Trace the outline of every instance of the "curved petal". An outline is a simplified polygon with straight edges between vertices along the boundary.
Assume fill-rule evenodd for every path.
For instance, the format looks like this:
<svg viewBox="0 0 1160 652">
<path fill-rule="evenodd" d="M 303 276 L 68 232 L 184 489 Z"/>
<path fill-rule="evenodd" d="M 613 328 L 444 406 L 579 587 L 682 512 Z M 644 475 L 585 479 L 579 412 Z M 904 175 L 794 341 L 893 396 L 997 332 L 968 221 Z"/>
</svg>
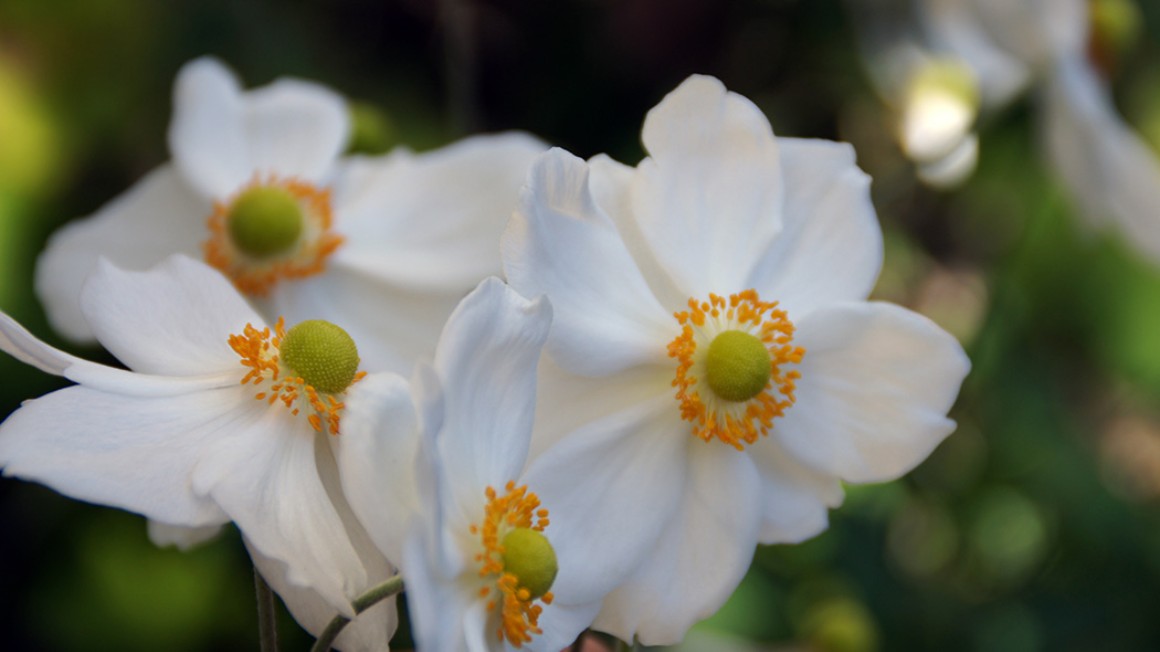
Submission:
<svg viewBox="0 0 1160 652">
<path fill-rule="evenodd" d="M 223 275 L 206 265 L 184 256 L 174 256 L 148 272 L 124 271 L 103 259 L 85 286 L 82 308 L 99 341 L 125 365 L 139 372 L 183 376 L 236 371 L 241 380 L 238 354 L 229 347 L 229 335 L 242 333 L 248 323 L 260 329 L 265 324 Z"/>
<path fill-rule="evenodd" d="M 856 166 L 853 148 L 847 144 L 826 141 L 782 138 L 780 142 L 785 175 L 784 227 L 741 288 L 756 288 L 764 299 L 778 301 L 792 319 L 798 319 L 817 307 L 833 302 L 864 299 L 872 290 L 881 267 L 883 256 L 882 234 L 869 193 L 870 178 Z"/>
<path fill-rule="evenodd" d="M 298 624 L 315 637 L 319 636 L 333 618 L 338 615 L 334 608 L 313 591 L 288 581 L 289 571 L 285 563 L 265 556 L 246 540 L 248 550 L 255 566 L 269 585 L 279 596 Z M 393 596 L 383 600 L 357 616 L 341 631 L 332 648 L 346 652 L 377 652 L 389 649 L 389 642 L 398 626 L 397 597 Z"/>
<path fill-rule="evenodd" d="M 828 527 L 828 510 L 842 504 L 844 493 L 840 481 L 834 475 L 815 471 L 799 463 L 785 452 L 775 438 L 766 437 L 746 449 L 754 461 L 761 479 L 761 494 L 763 502 L 762 524 L 757 538 L 761 544 L 798 543 L 819 534 Z"/>
<path fill-rule="evenodd" d="M 593 627 L 631 641 L 634 633 L 644 645 L 674 644 L 680 641 L 690 626 L 717 611 L 741 581 L 750 564 L 755 549 L 761 517 L 760 479 L 752 460 L 744 453 L 718 443 L 690 442 L 687 474 L 677 508 L 649 555 L 627 581 L 608 596 Z"/>
<path fill-rule="evenodd" d="M 219 61 L 203 57 L 188 64 L 180 72 L 175 85 L 174 114 L 169 133 L 170 148 L 175 163 L 192 185 L 207 197 L 224 200 L 259 174 L 272 174 L 318 182 L 325 179 L 345 145 L 350 127 L 344 101 L 335 93 L 319 85 L 299 80 L 283 79 L 244 94 L 237 80 Z"/>
<path fill-rule="evenodd" d="M 223 522 L 219 524 L 196 527 L 186 527 L 169 524 L 154 520 L 147 520 L 147 530 L 150 541 L 157 547 L 175 547 L 184 552 L 192 549 L 219 536 L 222 530 L 222 526 L 228 521 L 223 513 Z"/>
<path fill-rule="evenodd" d="M 429 548 L 429 544 L 420 528 L 414 528 L 409 535 L 404 549 L 403 562 L 403 571 L 406 578 L 408 606 L 411 618 L 413 635 L 419 649 L 432 650 L 460 650 L 464 648 L 465 613 L 471 604 L 456 588 L 453 576 L 448 577 L 439 569 L 435 554 Z"/>
<path fill-rule="evenodd" d="M 372 374 L 353 386 L 345 397 L 340 436 L 330 438 L 340 472 L 339 476 L 346 499 L 377 547 L 388 559 L 401 560 L 407 525 L 413 513 L 419 510 L 415 471 L 419 442 L 418 421 L 407 380 L 392 374 Z"/>
<path fill-rule="evenodd" d="M 510 133 L 468 138 L 438 150 L 416 155 L 393 153 L 385 157 L 354 159 L 346 164 L 335 191 L 335 205 L 341 231 L 348 239 L 335 258 L 335 264 L 356 268 L 380 281 L 415 291 L 424 290 L 447 291 L 462 295 L 485 277 L 501 273 L 499 239 L 517 203 L 519 190 L 535 157 L 547 148 L 543 143 L 524 133 Z"/>
<path fill-rule="evenodd" d="M 173 102 L 173 115 L 168 134 L 169 146 L 175 165 L 185 179 L 207 199 L 225 199 L 250 179 L 255 172 L 250 164 L 246 140 L 242 91 L 238 80 L 221 62 L 213 58 L 203 57 L 185 64 L 179 72 L 175 82 Z"/>
<path fill-rule="evenodd" d="M 157 167 L 127 191 L 89 217 L 66 224 L 52 236 L 37 261 L 35 285 L 53 329 L 70 339 L 79 342 L 92 342 L 95 337 L 80 308 L 82 286 L 103 256 L 122 268 L 140 270 L 150 268 L 176 252 L 200 257 L 200 245 L 207 237 L 206 220 L 212 210 L 211 204 L 193 192 L 171 165 Z"/>
<path fill-rule="evenodd" d="M 1026 89 L 1031 80 L 1031 70 L 1027 65 L 995 43 L 972 6 L 975 0 L 924 0 L 918 3 L 919 17 L 933 47 L 940 52 L 950 51 L 974 70 L 983 105 L 992 108 L 1004 106 Z"/>
<path fill-rule="evenodd" d="M 1086 47 L 1089 8 L 1087 0 L 1022 0 L 1015 2 L 1008 0 L 971 0 L 978 19 L 988 34 L 998 45 L 1032 67 L 1041 67 L 1060 56 L 1083 55 Z"/>
<path fill-rule="evenodd" d="M 542 298 L 529 302 L 495 277 L 486 280 L 464 299 L 449 319 L 437 347 L 435 367 L 443 386 L 445 413 L 439 446 L 441 461 L 449 476 L 455 478 L 452 487 L 457 494 L 456 502 L 461 505 L 478 503 L 485 486 L 500 490 L 522 472 L 527 457 L 536 401 L 536 368 L 552 317 L 551 305 Z"/>
<path fill-rule="evenodd" d="M 970 364 L 958 341 L 925 317 L 889 303 L 852 303 L 832 306 L 812 312 L 799 322 L 796 341 L 806 349 L 796 392 L 796 402 L 776 424 L 770 433 L 793 457 L 820 472 L 833 474 L 849 482 L 877 482 L 896 478 L 922 461 L 953 429 L 955 424 L 945 416 L 954 402 Z"/>
<path fill-rule="evenodd" d="M 321 446 L 327 456 L 326 444 L 304 419 L 293 417 L 281 407 L 268 407 L 247 397 L 257 408 L 233 425 L 231 435 L 222 435 L 207 447 L 193 477 L 193 488 L 196 493 L 211 496 L 231 518 L 254 547 L 265 555 L 288 565 L 287 582 L 312 589 L 337 611 L 349 617 L 354 615 L 348 599 L 368 584 L 367 573 L 354 548 L 345 526 L 319 474 L 316 447 Z"/>
<path fill-rule="evenodd" d="M 633 190 L 634 212 L 647 242 L 651 244 L 657 259 L 684 290 L 694 297 L 740 287 L 758 258 L 781 228 L 783 185 L 778 145 L 767 119 L 751 101 L 727 90 L 716 78 L 693 75 L 670 93 L 646 116 L 641 138 L 650 156 L 639 164 Z"/>
<path fill-rule="evenodd" d="M 1077 59 L 1067 59 L 1056 67 L 1046 86 L 1044 108 L 1044 138 L 1050 161 L 1086 217 L 1095 222 L 1110 223 L 1123 230 L 1126 241 L 1154 260 L 1160 260 L 1160 223 L 1157 219 L 1156 208 L 1160 203 L 1160 163 L 1155 152 L 1125 124 L 1116 112 L 1109 94 L 1088 64 Z"/>
<path fill-rule="evenodd" d="M 41 482 L 70 497 L 133 511 L 155 520 L 187 527 L 217 526 L 229 520 L 223 510 L 193 484 L 193 478 L 209 447 L 224 437 L 253 400 L 233 387 L 174 396 L 145 398 L 106 393 L 83 387 L 70 387 L 27 402 L 0 425 L 0 462 L 6 475 Z"/>
<path fill-rule="evenodd" d="M 597 566 L 561 563 L 556 581 L 574 604 L 597 600 L 619 583 L 656 547 L 658 537 L 677 511 L 687 471 L 684 458 L 690 438 L 671 396 L 660 396 L 581 427 L 532 461 L 523 480 L 550 512 L 550 524 L 543 534 L 562 547 L 586 542 L 589 554 L 602 561 Z"/>
<path fill-rule="evenodd" d="M 524 296 L 548 295 L 556 317 L 547 347 L 553 358 L 570 371 L 584 375 L 609 375 L 638 364 L 665 360 L 665 345 L 676 335 L 677 327 L 669 312 L 657 302 L 610 219 L 596 206 L 588 189 L 588 165 L 563 150 L 553 149 L 536 160 L 520 198 L 520 204 L 503 237 L 504 270 L 511 285 Z"/>
<path fill-rule="evenodd" d="M 534 636 L 525 648 L 531 652 L 558 652 L 562 650 L 571 650 L 571 646 L 585 629 L 591 625 L 601 607 L 601 601 L 595 601 L 577 605 L 562 603 L 557 595 L 552 604 L 545 606 L 537 622 L 543 634 Z"/>
</svg>

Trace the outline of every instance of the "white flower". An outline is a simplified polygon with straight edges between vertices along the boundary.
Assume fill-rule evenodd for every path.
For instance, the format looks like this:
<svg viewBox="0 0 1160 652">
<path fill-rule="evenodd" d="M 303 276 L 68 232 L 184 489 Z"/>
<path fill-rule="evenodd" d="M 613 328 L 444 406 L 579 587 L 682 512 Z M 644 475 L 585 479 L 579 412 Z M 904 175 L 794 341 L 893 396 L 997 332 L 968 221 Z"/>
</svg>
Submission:
<svg viewBox="0 0 1160 652">
<path fill-rule="evenodd" d="M 360 373 L 357 350 L 340 328 L 326 322 L 307 322 L 285 331 L 281 321 L 271 329 L 219 273 L 200 263 L 178 255 L 150 272 L 126 272 L 102 260 L 86 285 L 81 306 L 96 336 L 130 371 L 89 363 L 41 343 L 4 314 L 0 314 L 0 348 L 24 362 L 78 384 L 27 402 L 0 425 L 0 464 L 5 475 L 40 482 L 74 498 L 138 512 L 163 525 L 206 529 L 231 521 L 237 524 L 264 575 L 281 594 L 302 625 L 317 634 L 337 611 L 353 617 L 350 600 L 393 571 L 361 531 L 340 493 L 332 449 L 347 423 L 343 400 L 391 383 L 393 376 Z M 382 649 L 394 630 L 396 614 L 385 607 L 377 616 L 364 615 L 339 644 L 349 649 Z"/>
<path fill-rule="evenodd" d="M 579 491 L 542 503 L 526 473 L 575 477 L 571 465 L 543 469 L 535 459 L 525 473 L 535 405 L 536 367 L 552 315 L 546 300 L 527 301 L 496 279 L 489 279 L 467 296 L 451 316 L 441 336 L 432 369 L 423 365 L 416 371 L 414 404 L 400 390 L 392 400 L 379 400 L 378 428 L 367 418 L 361 431 L 345 433 L 337 452 L 344 488 L 353 508 L 381 550 L 388 556 L 401 556 L 411 617 L 419 648 L 441 652 L 522 648 L 555 652 L 569 645 L 594 617 L 613 581 L 585 576 L 603 563 L 588 536 L 556 537 L 553 522 L 559 515 L 582 506 L 594 497 Z M 552 579 L 556 568 L 576 567 L 569 579 Z M 352 401 L 351 410 L 364 406 Z"/>
<path fill-rule="evenodd" d="M 173 161 L 157 168 L 131 189 L 88 218 L 66 226 L 52 238 L 38 265 L 37 288 L 54 327 L 72 339 L 92 339 L 79 307 L 80 287 L 101 256 L 126 269 L 146 269 L 176 252 L 202 259 L 227 274 L 269 320 L 281 315 L 293 322 L 322 317 L 342 324 L 358 340 L 368 368 L 409 373 L 415 359 L 432 354 L 436 334 L 457 301 L 483 278 L 501 271 L 497 242 L 531 159 L 544 148 L 532 138 L 521 134 L 473 137 L 431 153 L 417 154 L 401 149 L 385 157 L 340 158 L 350 128 L 346 105 L 336 93 L 313 83 L 285 78 L 253 91 L 243 91 L 232 74 L 214 59 L 198 59 L 186 65 L 177 77 L 169 140 Z"/>
<path fill-rule="evenodd" d="M 1002 109 L 1029 89 L 1038 96 L 1042 136 L 1049 161 L 1085 217 L 1094 222 L 1112 224 L 1123 231 L 1128 241 L 1154 259 L 1160 259 L 1160 225 L 1155 208 L 1160 198 L 1160 163 L 1152 149 L 1118 116 L 1103 70 L 1139 19 L 1133 0 L 915 0 L 913 21 L 871 6 L 866 0 L 850 0 L 866 33 L 868 59 L 878 87 L 886 89 L 902 80 L 921 78 L 932 60 L 966 69 L 978 87 L 979 109 L 986 113 Z M 920 172 L 937 182 L 946 170 L 954 170 L 960 151 L 944 150 L 943 158 L 925 159 L 907 151 L 920 165 Z M 911 113 L 923 113 L 936 122 L 951 113 L 929 103 L 911 102 L 904 104 Z M 958 125 L 962 146 L 972 149 L 977 146 L 968 126 Z M 952 182 L 963 175 L 950 174 L 944 179 Z M 974 161 L 959 170 L 970 173 Z M 892 14 L 896 19 L 892 29 L 888 27 Z"/>
<path fill-rule="evenodd" d="M 868 178 L 854 165 L 852 148 L 831 142 L 775 138 L 762 112 L 712 78 L 695 76 L 686 81 L 647 115 L 642 140 L 650 155 L 635 170 L 599 155 L 587 163 L 556 149 L 537 160 L 504 240 L 505 269 L 512 287 L 526 296 L 546 295 L 556 312 L 541 371 L 532 467 L 525 478 L 545 503 L 585 494 L 591 502 L 553 517 L 553 532 L 560 540 L 585 539 L 601 551 L 599 567 L 561 568 L 558 582 L 624 580 L 606 600 L 594 626 L 630 641 L 635 633 L 645 645 L 677 642 L 692 623 L 716 611 L 744 575 L 757 543 L 796 542 L 815 535 L 827 525 L 827 508 L 842 502 L 841 481 L 874 482 L 896 478 L 922 460 L 955 426 L 945 416 L 970 365 L 957 341 L 925 318 L 893 305 L 865 301 L 881 266 L 881 235 L 868 194 Z"/>
</svg>

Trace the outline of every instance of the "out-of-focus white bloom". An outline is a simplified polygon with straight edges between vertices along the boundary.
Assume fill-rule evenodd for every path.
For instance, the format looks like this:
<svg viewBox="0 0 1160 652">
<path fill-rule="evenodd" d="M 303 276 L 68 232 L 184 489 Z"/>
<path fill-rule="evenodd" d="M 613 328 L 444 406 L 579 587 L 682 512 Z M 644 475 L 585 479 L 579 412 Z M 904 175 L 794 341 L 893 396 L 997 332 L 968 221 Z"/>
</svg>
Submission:
<svg viewBox="0 0 1160 652">
<path fill-rule="evenodd" d="M 504 240 L 505 269 L 512 287 L 528 296 L 547 295 L 556 315 L 545 349 L 533 452 L 535 463 L 525 477 L 547 505 L 583 494 L 591 503 L 553 517 L 552 527 L 560 540 L 587 539 L 601 550 L 601 565 L 582 569 L 561 567 L 559 581 L 621 582 L 605 603 L 594 627 L 648 644 L 675 643 L 693 622 L 715 612 L 741 580 L 758 542 L 796 542 L 815 535 L 827 526 L 827 508 L 842 502 L 841 481 L 874 482 L 897 477 L 922 460 L 955 426 L 946 416 L 970 363 L 954 339 L 925 318 L 893 305 L 866 301 L 881 266 L 882 242 L 865 175 L 855 166 L 852 148 L 831 142 L 776 138 L 759 109 L 711 78 L 694 76 L 648 113 L 641 138 L 650 156 L 633 169 L 600 155 L 586 163 L 559 149 L 538 158 Z M 568 465 L 582 473 L 557 473 Z"/>
<path fill-rule="evenodd" d="M 353 617 L 350 600 L 393 571 L 360 529 L 339 490 L 333 448 L 347 426 L 359 429 L 358 420 L 345 413 L 344 400 L 372 393 L 395 377 L 360 373 L 357 348 L 343 330 L 328 322 L 306 322 L 286 330 L 281 320 L 270 328 L 220 274 L 201 263 L 177 255 L 149 272 L 128 272 L 101 261 L 85 286 L 80 305 L 97 339 L 132 371 L 107 367 L 81 360 L 42 343 L 5 315 L 0 314 L 0 349 L 25 362 L 78 384 L 27 402 L 0 425 L 0 461 L 4 474 L 43 483 L 71 497 L 141 513 L 156 522 L 154 529 L 212 528 L 233 520 L 239 527 L 259 569 L 280 593 L 302 625 L 317 635 L 336 611 Z M 397 618 L 391 606 L 363 615 L 339 643 L 345 649 L 384 649 L 394 629 Z"/>
<path fill-rule="evenodd" d="M 445 651 L 523 648 L 553 652 L 568 646 L 595 617 L 602 597 L 615 583 L 602 573 L 601 547 L 588 535 L 557 537 L 553 520 L 577 508 L 590 516 L 589 504 L 600 498 L 581 489 L 541 503 L 529 474 L 556 477 L 558 482 L 580 482 L 589 469 L 568 462 L 548 468 L 528 457 L 536 399 L 537 363 L 552 317 L 546 300 L 527 301 L 497 279 L 490 279 L 466 297 L 450 318 L 440 338 L 433 369 L 420 366 L 414 383 L 415 399 L 411 404 L 401 386 L 386 400 L 352 399 L 351 410 L 378 410 L 378 419 L 364 418 L 359 432 L 346 432 L 337 452 L 343 485 L 353 509 L 386 556 L 401 556 L 415 636 L 420 649 Z"/>
<path fill-rule="evenodd" d="M 53 237 L 38 264 L 37 288 L 55 328 L 73 340 L 93 338 L 79 307 L 82 283 L 102 256 L 127 269 L 146 269 L 176 252 L 203 259 L 230 277 L 269 320 L 282 315 L 293 322 L 322 317 L 341 323 L 358 341 L 369 369 L 410 373 L 414 360 L 432 353 L 436 334 L 459 299 L 485 277 L 501 271 L 496 242 L 529 163 L 544 146 L 523 134 L 473 137 L 430 153 L 416 154 L 401 149 L 383 157 L 340 158 L 350 130 L 347 106 L 332 90 L 304 81 L 285 78 L 251 91 L 243 91 L 235 77 L 216 59 L 198 59 L 186 65 L 177 76 L 169 138 L 172 159 L 92 216 L 68 225 Z"/>
<path fill-rule="evenodd" d="M 889 97 L 900 79 L 921 79 L 929 60 L 949 60 L 970 70 L 978 85 L 981 111 L 993 113 L 1029 89 L 1036 94 L 1040 107 L 1042 135 L 1048 159 L 1083 214 L 1093 222 L 1110 224 L 1124 231 L 1127 240 L 1154 259 L 1160 258 L 1160 159 L 1124 122 L 1114 107 L 1105 74 L 1141 24 L 1133 0 L 909 0 L 903 1 L 851 0 L 850 5 L 858 14 L 869 65 L 877 86 Z M 919 105 L 908 97 L 901 112 L 903 149 L 919 164 L 920 175 L 938 185 L 948 185 L 940 171 L 964 154 L 952 152 L 933 169 L 929 151 L 912 147 L 908 137 L 913 130 L 928 134 L 931 129 L 911 129 L 913 107 Z M 962 121 L 957 117 L 946 122 L 957 126 Z M 950 183 L 963 177 L 952 175 Z"/>
</svg>

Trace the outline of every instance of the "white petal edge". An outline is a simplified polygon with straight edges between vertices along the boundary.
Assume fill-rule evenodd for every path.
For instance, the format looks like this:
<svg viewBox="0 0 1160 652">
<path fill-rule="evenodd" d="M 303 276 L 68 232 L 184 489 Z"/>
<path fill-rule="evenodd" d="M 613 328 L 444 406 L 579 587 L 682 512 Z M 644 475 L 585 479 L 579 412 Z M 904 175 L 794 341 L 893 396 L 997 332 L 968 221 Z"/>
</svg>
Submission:
<svg viewBox="0 0 1160 652">
<path fill-rule="evenodd" d="M 806 348 L 796 392 L 796 403 L 775 423 L 771 434 L 791 456 L 818 471 L 835 475 L 848 482 L 879 482 L 896 478 L 921 462 L 954 429 L 955 423 L 946 416 L 971 365 L 959 342 L 928 319 L 891 303 L 842 303 L 812 312 L 799 322 L 794 342 Z"/>
<path fill-rule="evenodd" d="M 203 57 L 185 64 L 178 73 L 174 86 L 173 115 L 168 134 L 169 146 L 175 165 L 185 179 L 206 199 L 223 201 L 249 180 L 255 171 L 251 167 L 246 141 L 242 89 L 235 75 L 216 58 Z"/>
<path fill-rule="evenodd" d="M 142 270 L 150 268 L 176 252 L 200 257 L 199 245 L 207 238 L 206 220 L 212 210 L 211 204 L 193 191 L 170 164 L 165 164 L 153 170 L 129 189 L 89 216 L 66 224 L 53 234 L 37 260 L 34 287 L 44 306 L 50 323 L 55 330 L 71 340 L 86 343 L 95 341 L 95 336 L 81 309 L 82 287 L 103 256 L 124 269 Z"/>
<path fill-rule="evenodd" d="M 758 536 L 759 544 L 799 543 L 813 537 L 827 529 L 829 509 L 839 506 L 844 498 L 844 490 L 838 478 L 831 474 L 818 472 L 799 463 L 783 449 L 774 437 L 766 437 L 746 449 L 753 460 L 761 479 L 761 493 L 763 504 L 762 524 Z"/>
<path fill-rule="evenodd" d="M 505 275 L 512 287 L 525 296 L 547 295 L 554 308 L 555 320 L 546 350 L 567 370 L 587 376 L 609 375 L 638 364 L 665 360 L 665 346 L 679 332 L 670 313 L 657 302 L 612 222 L 594 202 L 588 187 L 588 167 L 583 161 L 562 150 L 553 149 L 536 159 L 520 198 L 520 206 L 509 223 L 502 242 Z"/>
<path fill-rule="evenodd" d="M 149 539 L 156 547 L 173 547 L 185 553 L 221 535 L 223 525 L 227 522 L 223 513 L 223 524 L 197 527 L 187 527 L 174 525 L 154 520 L 147 520 L 147 531 Z"/>
<path fill-rule="evenodd" d="M 639 164 L 632 188 L 634 215 L 657 260 L 686 292 L 697 297 L 742 284 L 760 255 L 782 227 L 783 178 L 778 143 L 764 114 L 748 99 L 726 90 L 720 80 L 695 74 L 682 83 L 646 115 L 641 139 L 650 156 Z"/>
</svg>

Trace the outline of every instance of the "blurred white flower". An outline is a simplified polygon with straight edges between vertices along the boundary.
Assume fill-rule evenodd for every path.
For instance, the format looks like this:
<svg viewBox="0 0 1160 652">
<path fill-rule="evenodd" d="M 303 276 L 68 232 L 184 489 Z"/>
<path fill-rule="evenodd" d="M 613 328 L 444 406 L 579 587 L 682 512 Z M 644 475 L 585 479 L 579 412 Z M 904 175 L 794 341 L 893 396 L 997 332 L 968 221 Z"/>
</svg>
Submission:
<svg viewBox="0 0 1160 652">
<path fill-rule="evenodd" d="M 232 521 L 238 526 L 259 567 L 304 627 L 318 634 L 336 611 L 353 616 L 350 600 L 393 571 L 359 528 L 339 489 L 332 449 L 348 422 L 343 401 L 392 382 L 393 376 L 360 373 L 357 349 L 343 330 L 328 322 L 306 322 L 289 329 L 267 326 L 223 276 L 201 263 L 177 255 L 149 272 L 125 272 L 102 260 L 85 287 L 80 306 L 98 340 L 132 371 L 108 367 L 81 360 L 42 343 L 5 315 L 0 314 L 0 348 L 23 362 L 78 384 L 29 401 L 0 424 L 0 464 L 5 475 L 40 482 L 74 498 L 138 512 L 156 521 L 155 529 L 210 528 Z M 362 617 L 339 642 L 343 649 L 382 649 L 394 631 L 397 615 L 387 607 Z"/>
<path fill-rule="evenodd" d="M 868 178 L 855 166 L 852 148 L 832 142 L 776 138 L 758 107 L 712 78 L 693 76 L 648 113 L 641 138 L 650 156 L 633 169 L 600 155 L 586 163 L 559 149 L 538 158 L 504 239 L 504 268 L 513 287 L 526 296 L 547 295 L 555 312 L 542 369 L 532 465 L 524 479 L 548 505 L 580 495 L 592 501 L 552 517 L 553 534 L 561 541 L 585 539 L 600 550 L 600 566 L 560 569 L 559 581 L 620 582 L 604 603 L 594 627 L 651 645 L 678 642 L 691 624 L 719 609 L 746 571 L 757 543 L 800 542 L 827 527 L 827 509 L 843 500 L 841 481 L 874 482 L 895 478 L 921 461 L 955 426 L 946 416 L 970 364 L 956 341 L 926 318 L 893 305 L 865 301 L 882 264 L 881 234 L 868 193 Z"/>
<path fill-rule="evenodd" d="M 382 552 L 395 559 L 400 553 L 416 640 L 421 649 L 446 651 L 524 648 L 554 652 L 571 644 L 596 615 L 602 598 L 613 585 L 600 571 L 603 561 L 588 535 L 558 538 L 550 521 L 599 497 L 580 489 L 542 504 L 528 473 L 579 480 L 589 469 L 569 463 L 550 468 L 528 458 L 536 395 L 536 366 L 552 317 L 546 300 L 527 301 L 497 279 L 488 279 L 463 300 L 451 316 L 439 340 L 433 368 L 420 367 L 414 381 L 415 401 L 408 404 L 402 392 L 372 405 L 364 399 L 352 399 L 351 409 L 379 409 L 378 419 L 361 419 L 361 431 L 345 433 L 337 452 L 344 488 L 353 508 Z M 556 569 L 575 568 L 573 573 L 556 575 Z"/>
<path fill-rule="evenodd" d="M 84 280 L 102 256 L 126 269 L 146 269 L 176 252 L 203 259 L 230 277 L 268 319 L 281 315 L 292 321 L 323 317 L 340 323 L 359 341 L 364 361 L 371 369 L 409 373 L 415 360 L 432 352 L 438 331 L 458 300 L 484 277 L 501 271 L 496 242 L 529 163 L 545 147 L 523 133 L 474 137 L 422 155 L 399 149 L 386 156 L 340 158 L 350 129 L 347 107 L 339 96 L 321 85 L 285 78 L 251 91 L 243 91 L 235 77 L 217 60 L 203 58 L 188 63 L 177 76 L 169 141 L 173 161 L 156 168 L 131 189 L 88 218 L 67 225 L 52 238 L 37 267 L 37 287 L 54 328 L 74 340 L 90 340 L 93 335 L 82 316 L 79 301 Z"/>
<path fill-rule="evenodd" d="M 925 99 L 918 100 L 894 90 L 901 82 L 929 75 L 930 61 L 947 62 L 969 70 L 978 87 L 978 110 L 994 113 L 1030 89 L 1039 101 L 1041 132 L 1048 159 L 1085 218 L 1122 229 L 1127 241 L 1154 259 L 1160 259 L 1160 165 L 1156 153 L 1125 123 L 1116 110 L 1108 85 L 1107 73 L 1138 30 L 1141 18 L 1132 0 L 850 0 L 862 32 L 868 64 L 876 84 L 886 97 L 903 97 L 901 112 L 903 150 L 919 164 L 920 176 L 936 185 L 951 185 L 966 177 L 973 167 L 954 163 L 964 152 L 951 152 L 934 168 L 927 151 L 909 145 L 911 113 L 931 111 L 945 117 L 953 114 Z M 957 117 L 942 120 L 947 132 L 961 131 L 964 144 L 977 147 L 970 132 L 956 129 L 965 120 Z M 967 174 L 941 174 L 947 169 L 960 169 Z M 926 134 L 936 131 L 926 127 L 917 131 Z"/>
</svg>

